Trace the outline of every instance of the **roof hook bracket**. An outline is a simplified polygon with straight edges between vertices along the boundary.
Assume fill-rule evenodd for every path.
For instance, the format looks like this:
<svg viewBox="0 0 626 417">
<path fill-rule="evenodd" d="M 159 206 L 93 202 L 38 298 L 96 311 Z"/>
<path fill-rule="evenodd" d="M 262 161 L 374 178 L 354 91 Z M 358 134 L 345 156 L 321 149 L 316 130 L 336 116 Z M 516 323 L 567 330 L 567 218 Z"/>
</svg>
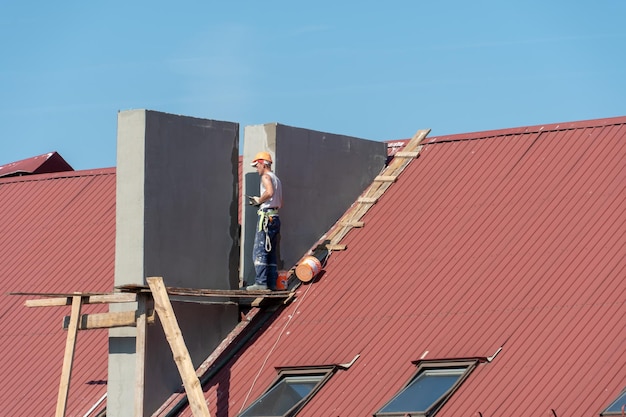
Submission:
<svg viewBox="0 0 626 417">
<path fill-rule="evenodd" d="M 500 352 L 501 352 L 503 348 L 502 346 L 497 349 L 497 351 L 491 356 L 486 358 L 488 363 L 491 363 Z"/>
<path fill-rule="evenodd" d="M 337 366 L 345 370 L 349 369 L 356 361 L 360 356 L 360 354 L 357 354 L 351 361 L 347 363 L 339 364 Z"/>
</svg>

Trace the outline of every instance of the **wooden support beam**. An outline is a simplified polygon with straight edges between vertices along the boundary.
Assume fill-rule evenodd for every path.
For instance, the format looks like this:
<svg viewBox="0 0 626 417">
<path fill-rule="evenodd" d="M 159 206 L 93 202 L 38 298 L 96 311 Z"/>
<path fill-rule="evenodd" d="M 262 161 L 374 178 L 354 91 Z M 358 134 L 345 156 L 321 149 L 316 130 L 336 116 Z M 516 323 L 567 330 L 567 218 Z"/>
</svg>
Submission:
<svg viewBox="0 0 626 417">
<path fill-rule="evenodd" d="M 377 202 L 379 198 L 375 197 L 360 197 L 356 200 L 360 203 L 369 204 L 373 204 Z"/>
<path fill-rule="evenodd" d="M 166 337 L 171 349 L 183 383 L 189 402 L 192 413 L 194 417 L 210 417 L 207 403 L 204 397 L 201 384 L 196 374 L 187 348 L 172 308 L 162 277 L 151 277 L 146 279 L 151 289 L 155 305 L 155 309 L 161 321 Z"/>
<path fill-rule="evenodd" d="M 72 307 L 67 337 L 61 377 L 58 395 L 56 412 L 55 417 L 65 417 L 67 401 L 70 386 L 70 382 L 78 327 L 78 322 L 81 310 L 82 298 L 80 295 L 75 295 L 72 300 Z"/>
<path fill-rule="evenodd" d="M 82 296 L 83 299 L 82 304 L 121 303 L 137 301 L 135 294 L 129 293 L 111 293 L 113 294 L 101 295 L 96 295 Z M 37 299 L 25 300 L 25 307 L 39 307 L 60 306 L 71 305 L 72 303 L 73 296 L 69 297 L 58 297 Z"/>
<path fill-rule="evenodd" d="M 133 311 L 112 312 L 104 313 L 87 314 L 81 315 L 79 319 L 78 330 L 86 330 L 110 328 L 125 327 L 135 327 L 138 319 L 137 312 L 133 310 Z M 151 311 L 149 315 L 146 318 L 146 324 L 154 324 L 154 311 Z M 63 329 L 66 330 L 69 328 L 70 316 L 64 316 Z"/>
<path fill-rule="evenodd" d="M 236 290 L 199 289 L 187 288 L 167 287 L 166 290 L 168 295 L 173 297 L 177 296 L 194 297 L 198 298 L 207 297 L 232 298 L 250 298 L 252 295 L 257 296 L 261 296 L 269 298 L 284 298 L 288 296 L 291 291 L 258 291 Z M 117 287 L 123 291 L 128 291 L 136 293 L 146 292 L 150 294 L 150 290 L 148 286 L 130 285 L 123 286 Z M 220 302 L 220 304 L 224 304 L 224 302 Z"/>
</svg>

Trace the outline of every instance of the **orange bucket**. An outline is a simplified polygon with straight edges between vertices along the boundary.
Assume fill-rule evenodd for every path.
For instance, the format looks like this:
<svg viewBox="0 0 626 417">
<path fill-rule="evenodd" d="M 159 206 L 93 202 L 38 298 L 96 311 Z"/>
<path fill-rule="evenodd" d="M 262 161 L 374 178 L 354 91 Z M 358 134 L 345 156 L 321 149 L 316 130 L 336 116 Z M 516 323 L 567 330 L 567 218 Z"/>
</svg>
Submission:
<svg viewBox="0 0 626 417">
<path fill-rule="evenodd" d="M 296 268 L 296 276 L 303 282 L 309 282 L 321 271 L 322 267 L 321 263 L 316 257 L 312 256 L 306 256 L 298 265 Z"/>
<path fill-rule="evenodd" d="M 287 290 L 288 288 L 289 275 L 289 271 L 279 271 L 278 274 L 276 284 L 276 290 Z"/>
</svg>

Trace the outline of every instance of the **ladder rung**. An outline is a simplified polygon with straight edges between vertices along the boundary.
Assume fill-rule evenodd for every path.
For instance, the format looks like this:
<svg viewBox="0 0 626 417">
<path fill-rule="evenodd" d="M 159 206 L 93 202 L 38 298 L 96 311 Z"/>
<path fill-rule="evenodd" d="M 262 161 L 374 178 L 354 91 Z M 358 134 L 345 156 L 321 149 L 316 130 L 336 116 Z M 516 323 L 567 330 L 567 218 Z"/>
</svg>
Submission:
<svg viewBox="0 0 626 417">
<path fill-rule="evenodd" d="M 417 158 L 419 156 L 420 152 L 418 151 L 399 151 L 393 155 L 395 159 L 395 157 L 413 158 Z"/>
<path fill-rule="evenodd" d="M 364 222 L 362 221 L 343 221 L 342 223 L 341 221 L 341 226 L 346 227 L 360 228 L 364 227 Z"/>
<path fill-rule="evenodd" d="M 383 175 L 375 177 L 374 181 L 383 182 L 395 182 L 397 178 L 397 176 L 384 176 Z"/>
<path fill-rule="evenodd" d="M 333 251 L 342 251 L 347 249 L 347 246 L 343 244 L 327 244 L 326 247 L 328 250 Z"/>
</svg>

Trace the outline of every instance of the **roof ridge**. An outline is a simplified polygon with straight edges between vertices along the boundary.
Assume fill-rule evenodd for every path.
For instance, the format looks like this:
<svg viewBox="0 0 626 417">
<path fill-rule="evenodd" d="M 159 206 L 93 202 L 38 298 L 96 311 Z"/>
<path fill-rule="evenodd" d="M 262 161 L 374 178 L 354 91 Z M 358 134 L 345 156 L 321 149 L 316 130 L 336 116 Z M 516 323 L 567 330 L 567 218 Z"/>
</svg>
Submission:
<svg viewBox="0 0 626 417">
<path fill-rule="evenodd" d="M 111 167 L 109 168 L 104 168 L 74 171 L 67 171 L 55 173 L 35 174 L 29 175 L 0 178 L 0 185 L 12 183 L 18 183 L 42 181 L 67 178 L 96 176 L 107 175 L 111 175 L 116 173 L 116 167 Z"/>
<path fill-rule="evenodd" d="M 551 123 L 500 129 L 495 129 L 464 133 L 460 133 L 441 135 L 433 137 L 428 143 L 431 144 L 457 142 L 484 139 L 488 139 L 500 136 L 511 136 L 523 134 L 532 134 L 548 132 L 554 132 L 581 129 L 613 126 L 626 124 L 626 116 L 621 116 L 617 117 L 568 122 Z"/>
</svg>

